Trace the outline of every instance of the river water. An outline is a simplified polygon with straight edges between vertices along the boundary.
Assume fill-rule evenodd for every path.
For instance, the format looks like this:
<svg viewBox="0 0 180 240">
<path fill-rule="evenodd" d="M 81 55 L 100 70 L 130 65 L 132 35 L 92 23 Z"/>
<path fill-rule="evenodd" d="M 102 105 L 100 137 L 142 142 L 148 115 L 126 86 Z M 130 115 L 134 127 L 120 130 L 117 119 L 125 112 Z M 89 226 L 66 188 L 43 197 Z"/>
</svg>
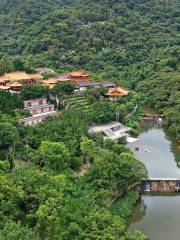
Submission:
<svg viewBox="0 0 180 240">
<path fill-rule="evenodd" d="M 143 194 L 140 202 L 136 205 L 132 214 L 129 219 L 130 229 L 136 229 L 140 230 L 151 240 L 180 240 L 180 194 Z M 179 178 L 180 180 L 180 168 L 177 166 L 180 166 L 180 153 L 177 144 L 173 138 L 166 130 L 162 128 L 158 128 L 151 123 L 147 123 L 142 127 L 142 131 L 138 138 L 140 140 L 137 142 L 132 144 L 128 144 L 129 148 L 134 152 L 135 156 L 145 164 L 148 171 L 149 177 L 153 177 L 162 178 L 160 177 Z M 137 147 L 139 147 L 139 151 L 134 150 Z"/>
</svg>

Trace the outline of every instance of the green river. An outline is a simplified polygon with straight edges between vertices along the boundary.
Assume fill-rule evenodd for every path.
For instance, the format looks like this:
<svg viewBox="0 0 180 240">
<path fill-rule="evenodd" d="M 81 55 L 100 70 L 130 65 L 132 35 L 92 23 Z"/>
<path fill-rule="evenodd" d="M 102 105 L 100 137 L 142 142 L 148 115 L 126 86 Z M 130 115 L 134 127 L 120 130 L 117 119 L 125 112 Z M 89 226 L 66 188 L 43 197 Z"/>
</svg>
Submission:
<svg viewBox="0 0 180 240">
<path fill-rule="evenodd" d="M 180 194 L 143 194 L 140 202 L 136 205 L 132 214 L 129 219 L 130 229 L 136 229 L 140 230 L 151 240 L 180 240 Z M 148 171 L 149 177 L 161 178 L 162 177 L 176 178 L 180 179 L 180 156 L 179 147 L 173 138 L 165 129 L 156 127 L 156 126 L 149 122 L 142 127 L 142 131 L 138 138 L 140 141 L 133 143 L 127 145 L 134 152 L 135 156 L 145 164 Z M 135 147 L 139 147 L 141 149 L 139 151 L 135 151 Z"/>
</svg>

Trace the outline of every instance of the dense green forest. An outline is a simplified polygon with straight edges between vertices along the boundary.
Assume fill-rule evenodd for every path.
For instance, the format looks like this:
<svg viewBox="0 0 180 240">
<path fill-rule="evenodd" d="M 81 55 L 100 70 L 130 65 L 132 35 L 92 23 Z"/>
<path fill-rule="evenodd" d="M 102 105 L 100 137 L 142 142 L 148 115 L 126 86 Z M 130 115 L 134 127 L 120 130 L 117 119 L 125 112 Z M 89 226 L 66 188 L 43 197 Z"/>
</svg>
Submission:
<svg viewBox="0 0 180 240">
<path fill-rule="evenodd" d="M 70 1 L 51 0 L 45 1 L 35 1 L 8 0 L 0 2 L 0 27 L 1 33 L 0 40 L 0 55 L 7 54 L 15 58 L 16 66 L 20 63 L 19 56 L 29 67 L 34 66 L 49 66 L 54 67 L 60 71 L 83 68 L 94 72 L 95 77 L 100 80 L 102 79 L 113 80 L 134 89 L 142 80 L 146 81 L 155 79 L 157 74 L 162 74 L 157 86 L 150 91 L 154 94 L 148 94 L 151 105 L 163 111 L 166 116 L 166 111 L 171 112 L 179 108 L 178 101 L 173 102 L 176 105 L 169 104 L 165 107 L 158 107 L 162 104 L 152 100 L 151 96 L 161 94 L 167 94 L 161 89 L 165 89 L 167 84 L 164 80 L 164 75 L 160 72 L 165 72 L 167 68 L 172 72 L 173 82 L 175 82 L 175 86 L 172 93 L 177 99 L 180 84 L 179 63 L 180 50 L 179 43 L 179 16 L 180 2 L 177 0 L 142 0 L 144 1 L 136 0 L 107 1 L 103 0 L 95 1 L 82 1 L 78 0 Z M 176 130 L 177 136 L 179 139 L 179 130 L 177 130 L 179 121 L 176 116 L 170 116 L 166 122 L 171 128 Z M 149 92 L 149 85 L 143 88 L 145 92 Z M 51 47 L 51 51 L 47 52 L 49 47 Z M 156 101 L 161 101 L 157 97 Z M 157 91 L 160 87 L 161 92 Z"/>
<path fill-rule="evenodd" d="M 101 134 L 90 137 L 87 130 L 89 125 L 96 122 L 108 122 L 116 119 L 116 110 L 124 108 L 124 115 L 120 115 L 121 121 L 127 123 L 126 114 L 133 109 L 133 103 L 137 102 L 139 96 L 132 92 L 128 98 L 113 102 L 105 100 L 101 101 L 90 92 L 84 98 L 91 99 L 92 111 L 79 110 L 75 108 L 61 111 L 60 115 L 53 119 L 51 118 L 36 126 L 25 126 L 17 122 L 18 118 L 23 116 L 22 109 L 22 99 L 26 99 L 45 96 L 47 89 L 37 85 L 35 89 L 33 85 L 24 87 L 20 95 L 14 95 L 4 92 L 0 92 L 1 105 L 0 124 L 0 239 L 7 240 L 28 240 L 32 239 L 37 240 L 51 239 L 56 240 L 75 239 L 80 240 L 89 239 L 115 240 L 146 239 L 141 232 L 128 233 L 126 222 L 139 195 L 136 189 L 131 189 L 132 185 L 147 177 L 147 173 L 143 163 L 137 160 L 123 142 L 114 142 L 110 140 L 104 140 Z M 68 94 L 61 90 L 58 94 Z M 133 124 L 133 116 L 129 119 Z M 118 205 L 115 204 L 118 198 Z"/>
<path fill-rule="evenodd" d="M 41 86 L 24 87 L 20 95 L 14 95 L 0 91 L 0 239 L 5 240 L 45 240 L 130 240 L 134 239 L 141 240 L 147 239 L 139 232 L 129 233 L 127 229 L 127 218 L 139 196 L 135 190 L 130 188 L 133 184 L 148 176 L 143 164 L 134 158 L 133 154 L 126 148 L 123 142 L 114 143 L 108 140 L 104 141 L 101 135 L 90 137 L 87 132 L 89 126 L 92 122 L 101 123 L 116 119 L 117 112 L 121 122 L 133 128 L 132 135 L 138 132 L 137 116 L 126 117 L 138 105 L 144 104 L 152 106 L 165 115 L 165 123 L 180 138 L 180 110 L 179 93 L 180 79 L 179 14 L 180 4 L 179 0 L 101 0 L 97 1 L 81 0 L 0 0 L 0 59 L 0 73 L 3 74 L 8 64 L 8 71 L 14 70 L 24 70 L 32 72 L 35 67 L 54 67 L 58 73 L 76 69 L 85 69 L 91 71 L 96 80 L 111 80 L 120 85 L 131 88 L 128 98 L 113 102 L 105 100 L 100 101 L 103 93 L 90 91 L 82 99 L 88 106 L 88 111 L 77 108 L 65 111 L 64 106 L 58 106 L 62 111 L 61 115 L 54 119 L 49 119 L 37 126 L 24 126 L 18 123 L 18 119 L 28 114 L 23 109 L 23 100 L 36 97 L 48 96 L 52 94 L 65 97 L 69 101 L 69 93 L 73 90 L 72 86 L 57 86 L 51 91 Z M 8 60 L 7 55 L 12 59 L 12 63 Z M 120 199 L 116 206 L 116 198 Z"/>
</svg>

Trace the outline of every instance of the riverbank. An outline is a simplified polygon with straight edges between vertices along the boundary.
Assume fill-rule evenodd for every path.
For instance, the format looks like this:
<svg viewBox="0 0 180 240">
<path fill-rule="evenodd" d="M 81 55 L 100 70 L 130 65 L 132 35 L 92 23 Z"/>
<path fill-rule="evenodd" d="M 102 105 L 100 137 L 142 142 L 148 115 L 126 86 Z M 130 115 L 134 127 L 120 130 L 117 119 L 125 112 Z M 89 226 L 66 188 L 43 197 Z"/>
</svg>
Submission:
<svg viewBox="0 0 180 240">
<path fill-rule="evenodd" d="M 113 215 L 117 216 L 117 215 L 121 217 L 124 221 L 128 219 L 128 218 L 132 213 L 135 205 L 139 205 L 138 204 L 140 201 L 140 197 L 139 192 L 135 191 L 130 191 L 125 197 L 120 200 L 115 201 L 111 207 L 111 211 Z M 135 229 L 133 231 L 129 232 L 128 231 L 128 225 L 127 221 L 123 223 L 125 225 L 127 229 L 126 228 L 127 234 L 127 238 L 128 236 L 131 237 L 127 239 L 136 239 L 147 240 L 146 236 L 140 231 L 139 231 Z"/>
</svg>

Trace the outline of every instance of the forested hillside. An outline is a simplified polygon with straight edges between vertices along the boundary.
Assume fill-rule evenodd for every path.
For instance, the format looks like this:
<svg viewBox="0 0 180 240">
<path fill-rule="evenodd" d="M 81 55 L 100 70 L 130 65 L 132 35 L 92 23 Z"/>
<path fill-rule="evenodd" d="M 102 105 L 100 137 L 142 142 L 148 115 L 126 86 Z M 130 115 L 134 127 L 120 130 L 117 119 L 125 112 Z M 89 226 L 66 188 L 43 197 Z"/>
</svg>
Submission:
<svg viewBox="0 0 180 240">
<path fill-rule="evenodd" d="M 86 239 L 93 240 L 129 240 L 134 239 L 143 240 L 147 239 L 140 232 L 128 233 L 127 228 L 127 219 L 139 197 L 138 192 L 131 187 L 142 179 L 147 177 L 147 172 L 142 162 L 138 161 L 126 147 L 123 141 L 115 142 L 109 139 L 104 140 L 103 135 L 89 136 L 88 127 L 93 123 L 101 123 L 115 120 L 117 108 L 124 109 L 126 114 L 119 113 L 121 122 L 126 121 L 125 117 L 130 109 L 134 109 L 133 104 L 139 95 L 133 93 L 121 102 L 113 102 L 96 98 L 91 93 L 84 97 L 88 102 L 88 98 L 94 99 L 92 106 L 92 110 L 87 112 L 76 108 L 64 110 L 55 118 L 47 118 L 43 123 L 33 126 L 25 126 L 17 121 L 24 116 L 22 99 L 26 99 L 45 96 L 45 94 L 50 94 L 50 91 L 40 85 L 32 85 L 23 87 L 21 95 L 0 91 L 0 208 L 0 239 L 5 240 L 72 240 L 82 240 Z M 62 90 L 57 92 L 62 98 Z M 58 90 L 56 85 L 54 91 Z M 118 198 L 118 205 L 115 204 Z"/>
<path fill-rule="evenodd" d="M 149 71 L 153 68 L 165 66 L 176 67 L 178 44 L 178 17 L 179 1 L 141 1 L 137 0 L 133 1 L 73 1 L 73 4 L 58 3 L 58 0 L 50 0 L 45 2 L 41 1 L 9 1 L 9 5 L 3 5 L 5 9 L 5 14 L 1 13 L 0 20 L 1 39 L 3 40 L 0 45 L 1 53 L 8 53 L 12 55 L 23 54 L 33 54 L 36 62 L 40 64 L 49 64 L 59 68 L 69 66 L 76 67 L 82 66 L 99 70 L 109 66 L 116 67 L 118 71 L 125 74 L 129 67 L 133 70 L 130 74 L 141 78 Z M 47 56 L 48 46 L 54 46 L 54 52 Z"/>
<path fill-rule="evenodd" d="M 131 135 L 137 134 L 140 111 L 139 106 L 145 104 L 156 108 L 166 116 L 165 122 L 176 134 L 180 139 L 179 116 L 180 109 L 179 94 L 180 79 L 179 14 L 180 4 L 179 0 L 95 0 L 0 0 L 0 75 L 15 70 L 28 71 L 32 73 L 35 67 L 53 67 L 57 73 L 77 69 L 84 69 L 93 73 L 93 78 L 98 81 L 105 80 L 111 80 L 121 86 L 128 87 L 129 95 L 112 102 L 105 97 L 106 89 L 87 89 L 86 94 L 74 94 L 75 84 L 64 83 L 58 84 L 51 89 L 38 84 L 22 86 L 22 91 L 18 95 L 0 90 L 0 239 L 5 240 L 130 240 L 143 240 L 147 239 L 143 234 L 137 231 L 133 232 L 128 231 L 127 219 L 139 197 L 138 192 L 133 187 L 143 179 L 147 178 L 147 172 L 143 163 L 137 160 L 126 146 L 124 141 L 114 142 L 100 134 L 93 136 L 88 135 L 88 127 L 95 123 L 105 123 L 119 119 L 122 124 L 132 128 Z M 21 123 L 22 118 L 31 116 L 30 112 L 23 109 L 23 100 L 33 99 L 47 97 L 50 103 L 55 105 L 56 109 L 61 110 L 60 115 L 55 118 L 48 118 L 37 126 L 26 126 Z M 58 98 L 60 105 L 54 100 Z M 70 109 L 65 108 L 70 105 Z"/>
<path fill-rule="evenodd" d="M 12 56 L 21 56 L 27 61 L 28 65 L 37 66 L 52 66 L 62 71 L 67 69 L 82 68 L 88 69 L 95 72 L 97 79 L 113 79 L 134 88 L 138 82 L 147 78 L 153 78 L 154 73 L 164 71 L 163 68 L 169 68 L 177 76 L 175 85 L 178 86 L 180 81 L 179 70 L 180 67 L 179 62 L 180 51 L 179 42 L 179 16 L 180 2 L 177 0 L 146 0 L 142 1 L 138 0 L 104 1 L 79 1 L 81 0 L 69 1 L 52 0 L 44 1 L 35 1 L 9 0 L 0 2 L 0 29 L 1 33 L 0 52 L 1 55 L 7 53 Z M 159 87 L 164 89 L 164 80 L 158 82 Z M 179 91 L 176 86 L 173 90 L 173 96 Z M 177 120 L 173 124 L 175 129 L 177 126 Z M 153 91 L 158 95 L 157 87 Z M 52 51 L 48 52 L 50 46 Z"/>
</svg>

